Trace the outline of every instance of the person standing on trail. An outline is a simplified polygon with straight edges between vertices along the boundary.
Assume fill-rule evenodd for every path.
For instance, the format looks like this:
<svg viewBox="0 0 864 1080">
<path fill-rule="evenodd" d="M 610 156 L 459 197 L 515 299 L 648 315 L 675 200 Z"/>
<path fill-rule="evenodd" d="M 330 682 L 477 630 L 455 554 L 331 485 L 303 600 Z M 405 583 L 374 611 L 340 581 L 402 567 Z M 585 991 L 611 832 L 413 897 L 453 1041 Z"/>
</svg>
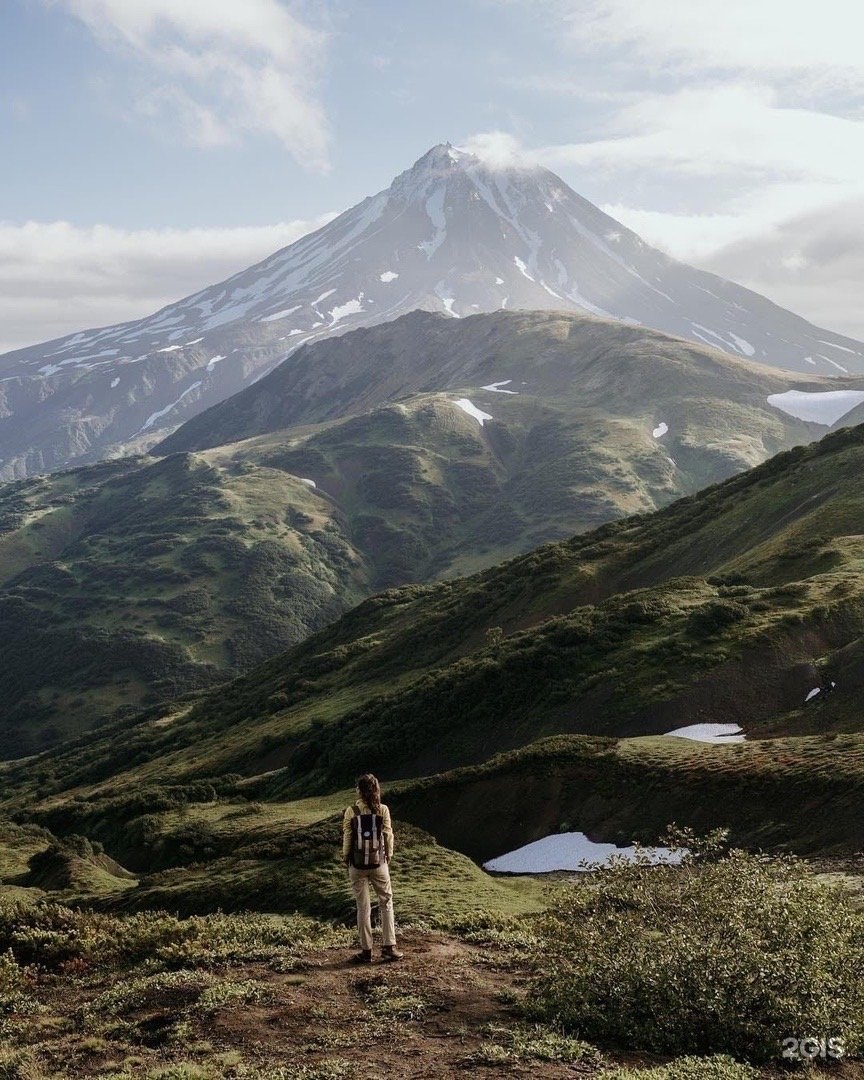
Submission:
<svg viewBox="0 0 864 1080">
<path fill-rule="evenodd" d="M 389 808 L 381 802 L 380 783 L 374 775 L 368 773 L 359 777 L 356 783 L 357 801 L 344 811 L 342 855 L 349 872 L 349 876 L 357 907 L 357 922 L 361 951 L 351 959 L 356 963 L 372 963 L 372 935 L 369 884 L 373 887 L 378 897 L 383 937 L 381 960 L 389 962 L 401 960 L 404 954 L 397 951 L 392 890 L 389 871 L 389 863 L 393 854 L 393 833 Z"/>
</svg>

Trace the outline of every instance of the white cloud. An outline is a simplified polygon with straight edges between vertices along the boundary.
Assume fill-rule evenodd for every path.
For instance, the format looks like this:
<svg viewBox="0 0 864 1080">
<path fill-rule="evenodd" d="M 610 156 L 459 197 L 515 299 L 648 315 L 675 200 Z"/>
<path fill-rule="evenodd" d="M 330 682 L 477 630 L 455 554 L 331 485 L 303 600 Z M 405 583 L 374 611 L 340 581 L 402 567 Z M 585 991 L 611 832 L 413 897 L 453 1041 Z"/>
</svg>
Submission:
<svg viewBox="0 0 864 1080">
<path fill-rule="evenodd" d="M 766 177 L 858 185 L 864 172 L 864 122 L 808 109 L 782 106 L 771 89 L 750 84 L 734 83 L 680 89 L 666 94 L 647 94 L 638 102 L 623 106 L 607 127 L 609 134 L 601 139 L 544 147 L 534 155 L 551 164 L 571 164 L 617 170 L 658 168 L 699 177 L 716 178 L 719 169 L 738 177 L 742 188 Z"/>
<path fill-rule="evenodd" d="M 21 347 L 90 327 L 143 317 L 168 304 L 235 273 L 328 222 L 335 214 L 326 214 L 313 221 L 295 221 L 264 227 L 125 230 L 99 225 L 85 229 L 65 222 L 0 223 L 0 351 Z"/>
<path fill-rule="evenodd" d="M 822 0 L 817 4 L 794 0 L 700 0 L 688 4 L 679 0 L 554 0 L 569 32 L 570 41 L 579 48 L 601 45 L 624 46 L 665 69 L 700 75 L 710 68 L 732 72 L 757 71 L 760 75 L 783 79 L 804 76 L 826 89 L 833 85 L 864 85 L 864 57 L 860 45 L 864 31 L 864 9 L 857 0 Z"/>
<path fill-rule="evenodd" d="M 512 167 L 530 163 L 531 157 L 521 146 L 518 140 L 510 134 L 500 131 L 491 131 L 470 136 L 459 148 L 475 155 L 493 168 Z"/>
<path fill-rule="evenodd" d="M 864 268 L 864 234 L 858 226 L 864 206 L 864 117 L 860 105 L 864 79 L 864 7 L 856 0 L 825 0 L 817 5 L 789 0 L 491 0 L 500 4 L 532 7 L 565 59 L 565 66 L 519 77 L 522 85 L 579 106 L 580 139 L 521 152 L 522 156 L 559 170 L 578 188 L 582 176 L 616 193 L 616 202 L 603 208 L 652 243 L 675 256 L 739 281 L 818 323 L 863 338 L 864 320 L 859 297 Z M 854 237 L 857 246 L 842 243 L 844 235 Z"/>
<path fill-rule="evenodd" d="M 864 197 L 825 205 L 814 190 L 812 209 L 791 215 L 781 193 L 776 203 L 764 196 L 739 202 L 736 213 L 692 215 L 640 209 L 621 204 L 604 204 L 602 209 L 652 244 L 676 258 L 738 282 L 819 325 L 864 341 L 864 307 L 860 304 L 861 283 L 864 278 Z"/>
<path fill-rule="evenodd" d="M 103 46 L 136 62 L 135 103 L 141 113 L 155 119 L 172 118 L 185 140 L 205 147 L 232 142 L 250 133 L 274 136 L 305 166 L 326 169 L 330 138 L 326 117 L 317 96 L 317 85 L 327 40 L 325 35 L 301 22 L 278 0 L 43 0 L 49 4 L 61 6 L 84 23 Z"/>
</svg>

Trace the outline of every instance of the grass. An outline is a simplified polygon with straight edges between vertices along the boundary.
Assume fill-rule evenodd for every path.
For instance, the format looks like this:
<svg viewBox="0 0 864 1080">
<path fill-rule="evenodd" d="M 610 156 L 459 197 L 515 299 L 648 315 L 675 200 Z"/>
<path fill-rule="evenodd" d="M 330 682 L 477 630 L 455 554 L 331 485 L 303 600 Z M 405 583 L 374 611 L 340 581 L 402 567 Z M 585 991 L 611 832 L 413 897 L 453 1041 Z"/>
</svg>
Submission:
<svg viewBox="0 0 864 1080">
<path fill-rule="evenodd" d="M 388 390 L 362 392 L 380 377 L 380 354 L 353 347 L 335 369 L 354 373 L 341 406 L 350 418 L 331 419 L 340 402 L 331 386 L 323 413 L 316 385 L 277 395 L 279 427 L 256 430 L 259 414 L 234 401 L 224 424 L 208 411 L 207 448 L 215 437 L 244 440 L 161 459 L 134 457 L 4 486 L 0 491 L 0 684 L 8 715 L 0 731 L 0 754 L 23 757 L 116 716 L 126 722 L 143 707 L 209 688 L 306 639 L 372 591 L 453 577 L 626 515 L 642 515 L 811 437 L 814 429 L 768 407 L 766 395 L 797 381 L 664 336 L 567 316 L 523 313 L 492 316 L 469 327 L 437 327 L 433 336 L 401 341 L 399 360 L 416 392 L 398 403 L 387 403 Z M 509 371 L 520 387 L 528 369 L 533 380 L 515 395 L 479 394 L 498 420 L 488 432 L 452 406 L 452 394 L 424 392 L 436 363 L 452 373 L 455 348 L 463 363 L 452 392 L 474 394 L 491 372 Z M 656 408 L 675 411 L 677 429 L 662 446 L 650 434 Z M 269 381 L 303 379 L 302 368 L 293 366 Z M 311 491 L 297 477 L 316 475 L 320 493 Z M 287 402 L 305 402 L 306 413 L 291 417 Z M 385 326 L 377 331 L 386 341 L 397 331 Z M 580 376 L 591 371 L 590 393 Z M 369 410 L 357 416 L 358 398 Z M 194 427 L 168 445 L 194 435 Z"/>
</svg>

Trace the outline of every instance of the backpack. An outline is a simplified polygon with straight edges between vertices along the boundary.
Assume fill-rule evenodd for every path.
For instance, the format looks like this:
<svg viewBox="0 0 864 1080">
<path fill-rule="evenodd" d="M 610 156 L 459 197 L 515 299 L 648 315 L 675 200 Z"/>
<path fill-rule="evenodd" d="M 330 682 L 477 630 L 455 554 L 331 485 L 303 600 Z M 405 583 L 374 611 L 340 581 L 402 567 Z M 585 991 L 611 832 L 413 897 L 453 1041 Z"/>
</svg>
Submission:
<svg viewBox="0 0 864 1080">
<path fill-rule="evenodd" d="M 383 817 L 379 814 L 362 812 L 358 804 L 353 805 L 354 816 L 352 821 L 351 864 L 357 869 L 378 869 L 384 860 Z"/>
</svg>

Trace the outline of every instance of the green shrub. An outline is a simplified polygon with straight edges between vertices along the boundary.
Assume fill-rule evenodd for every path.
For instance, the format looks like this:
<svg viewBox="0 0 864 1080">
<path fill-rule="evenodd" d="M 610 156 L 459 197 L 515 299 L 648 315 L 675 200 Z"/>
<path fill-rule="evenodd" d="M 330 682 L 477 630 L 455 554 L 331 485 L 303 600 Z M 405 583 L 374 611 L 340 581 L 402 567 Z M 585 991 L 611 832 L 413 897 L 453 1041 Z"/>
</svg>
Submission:
<svg viewBox="0 0 864 1080">
<path fill-rule="evenodd" d="M 734 623 L 747 617 L 748 611 L 744 605 L 730 600 L 716 600 L 699 606 L 692 611 L 688 617 L 687 622 L 688 628 L 692 631 L 699 634 L 711 634 L 719 631 Z"/>
<path fill-rule="evenodd" d="M 842 1038 L 850 1055 L 864 1049 L 864 916 L 844 889 L 816 882 L 794 858 L 772 859 L 732 850 L 720 859 L 686 856 L 681 867 L 652 867 L 645 858 L 598 871 L 591 882 L 562 889 L 541 924 L 540 970 L 532 990 L 530 1013 L 540 1019 L 561 1023 L 569 1032 L 599 1045 L 672 1054 L 728 1054 L 755 1061 L 779 1058 L 784 1038 L 826 1034 Z"/>
<path fill-rule="evenodd" d="M 541 1025 L 530 1026 L 520 1025 L 504 1027 L 491 1024 L 488 1029 L 488 1038 L 465 1061 L 465 1065 L 510 1065 L 520 1062 L 540 1061 L 569 1064 L 598 1065 L 602 1060 L 600 1053 L 591 1045 Z"/>
<path fill-rule="evenodd" d="M 714 1056 L 709 1058 L 684 1057 L 663 1065 L 648 1069 L 622 1068 L 603 1072 L 598 1080 L 756 1080 L 759 1074 L 753 1067 L 739 1063 L 727 1056 Z"/>
<path fill-rule="evenodd" d="M 0 1080 L 40 1080 L 44 1075 L 28 1050 L 17 1050 L 9 1048 L 0 1048 Z"/>
</svg>

